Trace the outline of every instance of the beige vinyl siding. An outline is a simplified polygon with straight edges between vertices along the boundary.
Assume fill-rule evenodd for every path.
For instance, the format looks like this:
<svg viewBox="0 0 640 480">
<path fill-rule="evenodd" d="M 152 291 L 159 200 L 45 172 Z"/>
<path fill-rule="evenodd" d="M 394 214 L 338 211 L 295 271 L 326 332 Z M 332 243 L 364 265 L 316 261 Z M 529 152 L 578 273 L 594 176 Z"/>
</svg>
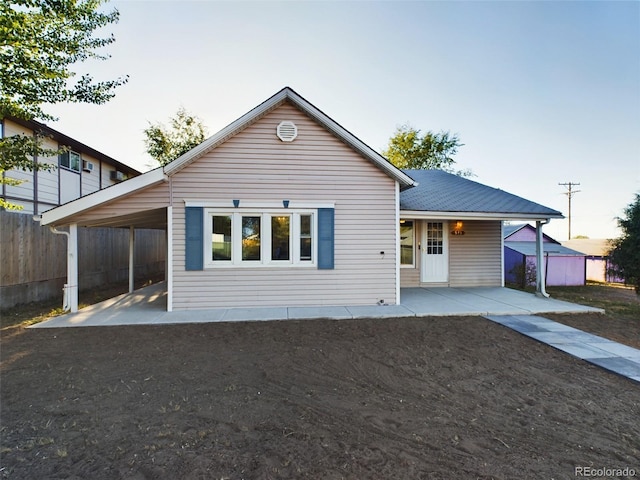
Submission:
<svg viewBox="0 0 640 480">
<path fill-rule="evenodd" d="M 189 309 L 218 307 L 375 304 L 380 300 L 395 304 L 395 182 L 373 165 L 292 106 L 284 104 L 226 142 L 183 169 L 172 178 L 173 199 L 174 309 Z M 194 202 L 212 200 L 224 201 L 231 205 L 233 199 L 240 199 L 240 207 L 251 201 L 280 203 L 284 200 L 309 203 L 335 202 L 335 270 L 327 270 L 305 267 L 212 268 L 201 271 L 185 271 L 184 201 Z M 298 126 L 298 138 L 292 143 L 281 142 L 276 136 L 276 127 L 281 120 L 292 120 Z"/>
<path fill-rule="evenodd" d="M 414 267 L 401 267 L 400 274 L 401 284 L 401 288 L 416 287 L 420 286 L 420 275 L 419 264 Z"/>
<path fill-rule="evenodd" d="M 449 236 L 450 272 L 450 287 L 502 286 L 501 247 L 501 221 L 464 221 L 464 227 L 465 235 Z"/>
<path fill-rule="evenodd" d="M 82 163 L 81 166 L 81 171 L 82 193 L 83 196 L 94 192 L 100 189 L 99 172 L 100 166 L 100 162 L 96 159 L 86 154 L 81 154 L 81 158 L 83 162 L 91 162 L 94 166 L 94 170 L 90 172 L 84 171 Z"/>
<path fill-rule="evenodd" d="M 502 286 L 501 257 L 501 221 L 464 221 L 464 227 L 465 235 L 448 235 L 449 249 L 449 282 L 423 284 L 431 287 L 438 286 L 464 287 L 487 286 Z M 421 251 L 416 251 L 416 264 L 414 268 L 401 267 L 401 288 L 421 286 L 420 278 L 421 258 Z M 418 242 L 421 242 L 425 221 L 415 220 L 416 230 L 416 250 Z"/>
<path fill-rule="evenodd" d="M 152 210 L 160 208 L 166 208 L 169 204 L 169 186 L 166 182 L 161 184 L 147 188 L 139 192 L 93 209 L 73 218 L 80 225 L 90 225 L 95 222 L 100 220 L 137 213 L 141 211 Z"/>
<path fill-rule="evenodd" d="M 47 164 L 55 167 L 51 171 L 41 170 L 37 172 L 38 182 L 38 213 L 41 213 L 59 204 L 58 186 L 59 178 L 58 166 L 59 162 L 57 154 L 50 157 L 39 158 L 38 162 L 41 164 Z M 58 150 L 58 142 L 46 137 L 43 141 L 43 147 L 49 149 L 54 150 Z"/>
</svg>

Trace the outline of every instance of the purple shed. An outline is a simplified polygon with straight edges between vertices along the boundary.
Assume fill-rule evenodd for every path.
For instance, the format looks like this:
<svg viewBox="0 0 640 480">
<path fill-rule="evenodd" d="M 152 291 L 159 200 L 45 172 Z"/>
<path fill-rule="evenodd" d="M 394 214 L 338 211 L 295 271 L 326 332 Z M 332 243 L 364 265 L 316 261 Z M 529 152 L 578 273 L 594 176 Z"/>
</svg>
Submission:
<svg viewBox="0 0 640 480">
<path fill-rule="evenodd" d="M 535 239 L 536 235 L 535 228 L 527 223 L 519 225 L 507 225 L 503 226 L 504 248 L 504 269 L 505 283 L 535 285 L 536 245 Z M 545 262 L 546 285 L 553 286 L 571 286 L 584 285 L 586 281 L 586 256 L 582 253 L 563 246 L 557 241 L 547 235 L 543 234 L 543 247 Z"/>
</svg>

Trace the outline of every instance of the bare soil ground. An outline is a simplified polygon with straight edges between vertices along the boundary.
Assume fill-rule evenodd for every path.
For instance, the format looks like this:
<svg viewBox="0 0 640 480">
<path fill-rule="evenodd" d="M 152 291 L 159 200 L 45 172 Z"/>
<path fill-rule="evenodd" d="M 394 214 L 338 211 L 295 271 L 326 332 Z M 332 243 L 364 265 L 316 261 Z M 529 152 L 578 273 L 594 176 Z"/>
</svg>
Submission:
<svg viewBox="0 0 640 480">
<path fill-rule="evenodd" d="M 549 287 L 549 291 L 554 298 L 605 309 L 606 314 L 573 314 L 555 315 L 545 314 L 546 317 L 581 330 L 586 331 L 635 348 L 640 348 L 640 298 L 632 288 L 618 285 L 591 284 L 586 286 L 576 287 Z"/>
<path fill-rule="evenodd" d="M 18 327 L 2 330 L 0 478 L 25 479 L 420 479 L 575 479 L 575 467 L 632 468 L 640 476 L 640 385 L 576 359 L 479 317 L 369 320 L 261 322 L 167 326 L 106 327 L 28 330 Z"/>
</svg>

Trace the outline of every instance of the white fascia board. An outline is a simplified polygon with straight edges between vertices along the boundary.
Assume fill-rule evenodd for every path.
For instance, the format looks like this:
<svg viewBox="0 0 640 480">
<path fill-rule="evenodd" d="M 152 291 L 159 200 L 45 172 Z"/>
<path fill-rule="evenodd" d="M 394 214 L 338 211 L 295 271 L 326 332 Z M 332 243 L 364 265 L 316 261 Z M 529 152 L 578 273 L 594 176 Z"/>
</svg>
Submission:
<svg viewBox="0 0 640 480">
<path fill-rule="evenodd" d="M 51 209 L 42 213 L 40 221 L 41 225 L 60 225 L 60 221 L 89 209 L 130 194 L 136 191 L 167 180 L 166 176 L 161 167 L 153 170 L 115 185 L 97 191 L 57 207 Z"/>
<path fill-rule="evenodd" d="M 421 211 L 401 210 L 400 214 L 402 218 L 427 219 L 460 220 L 536 220 L 541 221 L 553 219 L 561 219 L 565 216 L 559 215 L 547 215 L 519 213 L 480 212 L 451 212 L 429 211 Z"/>
</svg>

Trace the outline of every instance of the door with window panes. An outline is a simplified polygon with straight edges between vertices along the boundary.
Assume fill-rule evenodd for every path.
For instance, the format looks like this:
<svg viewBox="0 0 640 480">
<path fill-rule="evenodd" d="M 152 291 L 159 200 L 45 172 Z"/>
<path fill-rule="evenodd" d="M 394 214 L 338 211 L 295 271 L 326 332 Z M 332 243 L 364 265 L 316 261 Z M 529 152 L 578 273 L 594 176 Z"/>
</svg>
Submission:
<svg viewBox="0 0 640 480">
<path fill-rule="evenodd" d="M 437 283 L 448 282 L 448 266 L 449 262 L 448 255 L 448 225 L 446 221 L 424 221 L 423 225 L 421 247 L 422 252 L 421 259 L 421 282 L 426 283 Z"/>
</svg>

